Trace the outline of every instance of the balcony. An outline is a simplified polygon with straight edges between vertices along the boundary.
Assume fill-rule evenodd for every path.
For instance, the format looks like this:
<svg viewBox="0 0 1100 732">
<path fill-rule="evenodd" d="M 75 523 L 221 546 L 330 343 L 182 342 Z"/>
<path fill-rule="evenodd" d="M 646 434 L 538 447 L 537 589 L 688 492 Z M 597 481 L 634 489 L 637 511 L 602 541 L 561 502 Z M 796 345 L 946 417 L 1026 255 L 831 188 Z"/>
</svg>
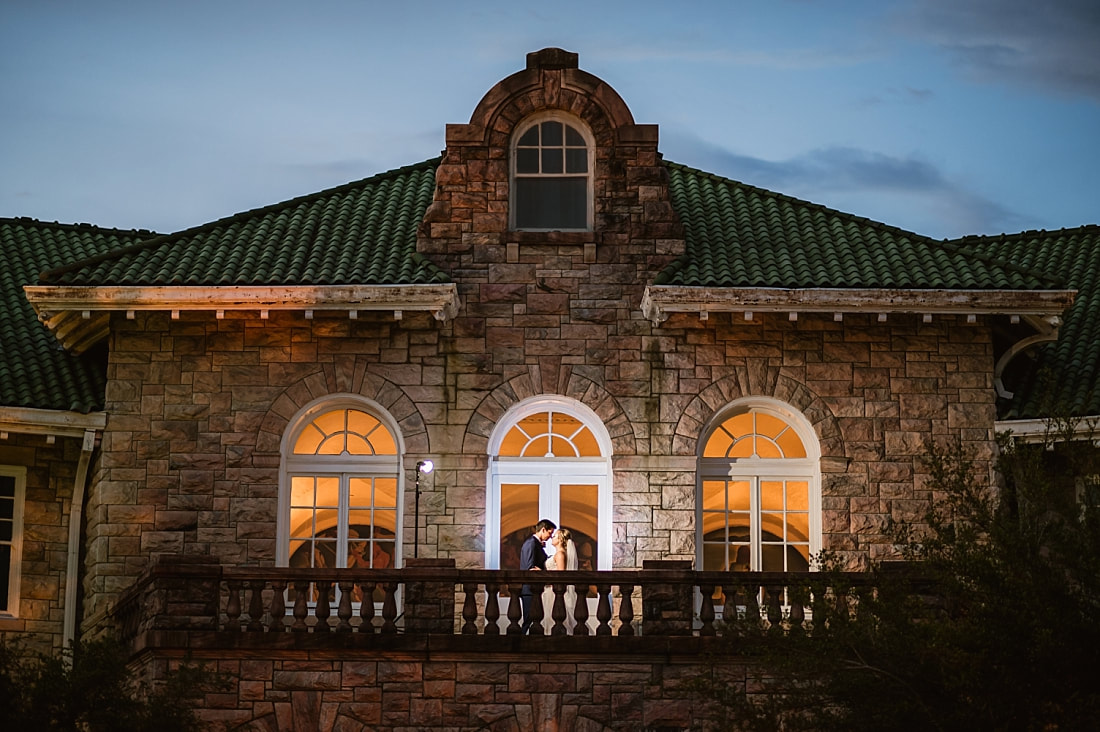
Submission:
<svg viewBox="0 0 1100 732">
<path fill-rule="evenodd" d="M 111 614 L 120 637 L 136 651 L 171 647 L 191 650 L 242 649 L 446 649 L 463 654 L 539 648 L 548 643 L 575 652 L 697 652 L 706 646 L 708 637 L 736 636 L 746 623 L 811 634 L 814 603 L 846 603 L 854 609 L 860 593 L 871 591 L 870 576 L 862 573 L 832 574 L 695 571 L 687 561 L 647 562 L 642 570 L 578 571 L 566 575 L 582 600 L 575 603 L 575 633 L 566 635 L 565 574 L 511 570 L 455 569 L 451 560 L 415 560 L 403 569 L 369 570 L 314 570 L 222 566 L 205 557 L 161 557 L 120 599 Z M 529 635 L 522 635 L 520 589 L 525 583 L 534 586 L 533 624 Z M 552 589 L 555 597 L 546 631 L 541 623 L 543 604 L 537 600 L 544 586 Z"/>
</svg>

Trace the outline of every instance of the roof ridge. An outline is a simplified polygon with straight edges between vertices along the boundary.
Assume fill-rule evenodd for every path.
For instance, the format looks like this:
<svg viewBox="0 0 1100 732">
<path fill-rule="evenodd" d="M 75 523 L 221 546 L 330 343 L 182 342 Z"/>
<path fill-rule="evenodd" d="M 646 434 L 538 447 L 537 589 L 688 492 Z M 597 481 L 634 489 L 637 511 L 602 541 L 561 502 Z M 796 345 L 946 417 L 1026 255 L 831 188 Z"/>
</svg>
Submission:
<svg viewBox="0 0 1100 732">
<path fill-rule="evenodd" d="M 1030 268 L 1024 267 L 1009 260 L 972 249 L 959 243 L 967 237 L 955 239 L 938 239 L 875 220 L 767 189 L 672 161 L 662 160 L 666 165 L 722 182 L 736 185 L 780 200 L 813 208 L 823 212 L 842 216 L 856 223 L 887 232 L 903 234 L 907 238 L 931 247 L 938 247 L 991 264 L 1035 277 L 1053 285 L 1065 286 L 1065 279 Z"/>
<path fill-rule="evenodd" d="M 731 178 L 668 160 L 662 160 L 666 165 L 716 180 L 737 185 L 784 201 L 791 202 L 810 207 L 826 212 L 843 216 L 857 223 L 862 223 L 877 228 L 904 234 L 909 237 L 922 240 L 934 244 L 939 241 L 934 238 L 879 221 L 814 202 L 778 192 Z"/>
<path fill-rule="evenodd" d="M 396 177 L 414 170 L 432 167 L 441 161 L 441 155 L 420 162 L 396 168 L 330 188 L 240 212 L 192 227 L 167 234 L 162 234 L 98 255 L 69 263 L 63 266 L 42 272 L 39 277 L 39 283 L 47 284 L 51 278 L 137 252 L 158 247 L 173 240 L 216 228 L 238 220 L 252 217 L 295 206 L 358 187 Z"/>
<path fill-rule="evenodd" d="M 1004 232 L 992 235 L 980 234 L 965 235 L 952 240 L 961 242 L 978 241 L 993 243 L 1013 239 L 1018 239 L 1026 237 L 1042 237 L 1054 235 L 1064 235 L 1072 233 L 1100 233 L 1100 224 L 1085 224 L 1074 227 L 1064 227 L 1052 230 L 1040 229 L 1025 230 L 1020 232 Z"/>
<path fill-rule="evenodd" d="M 105 233 L 128 234 L 149 234 L 155 236 L 160 236 L 159 232 L 146 229 L 110 227 L 85 222 L 77 223 L 65 223 L 57 221 L 45 221 L 25 216 L 19 217 L 0 217 L 0 223 L 9 222 L 15 224 L 27 225 L 28 224 L 55 229 L 74 230 L 84 230 Z"/>
</svg>

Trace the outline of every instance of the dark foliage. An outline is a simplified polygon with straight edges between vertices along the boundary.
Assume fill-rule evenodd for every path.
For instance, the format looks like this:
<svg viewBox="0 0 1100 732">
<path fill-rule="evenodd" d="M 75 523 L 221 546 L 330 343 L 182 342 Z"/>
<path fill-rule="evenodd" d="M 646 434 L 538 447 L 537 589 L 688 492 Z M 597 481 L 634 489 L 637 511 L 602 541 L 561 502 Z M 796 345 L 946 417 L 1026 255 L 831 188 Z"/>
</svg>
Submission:
<svg viewBox="0 0 1100 732">
<path fill-rule="evenodd" d="M 766 730 L 1061 730 L 1096 729 L 1100 711 L 1100 508 L 1083 508 L 1078 497 L 1098 471 L 1097 450 L 1090 441 L 1067 441 L 1072 425 L 1053 426 L 1045 444 L 1016 444 L 1006 437 L 1001 442 L 999 486 L 981 474 L 959 449 L 932 452 L 928 459 L 936 502 L 920 531 L 897 525 L 891 530 L 907 562 L 873 566 L 876 592 L 853 593 L 846 602 L 814 602 L 811 634 L 781 633 L 763 627 L 742 634 L 727 651 L 751 660 L 749 690 L 702 680 L 696 688 L 727 707 L 731 728 Z M 824 556 L 825 573 L 839 579 Z"/>
<path fill-rule="evenodd" d="M 206 691 L 225 685 L 219 676 L 201 667 L 188 664 L 183 665 L 162 683 L 150 688 L 137 683 L 127 666 L 128 655 L 122 647 L 109 640 L 78 644 L 59 655 L 49 656 L 27 650 L 16 644 L 0 642 L 0 725 L 1 730 L 66 730 L 126 732 L 182 732 L 202 729 L 192 711 L 194 701 Z"/>
</svg>

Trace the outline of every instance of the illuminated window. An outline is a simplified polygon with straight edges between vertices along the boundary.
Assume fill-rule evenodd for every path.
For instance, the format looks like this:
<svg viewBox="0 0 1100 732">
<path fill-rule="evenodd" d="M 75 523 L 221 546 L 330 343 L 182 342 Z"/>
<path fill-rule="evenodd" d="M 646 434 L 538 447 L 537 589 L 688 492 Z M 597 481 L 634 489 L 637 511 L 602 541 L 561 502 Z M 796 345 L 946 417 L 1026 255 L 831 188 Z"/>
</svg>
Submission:
<svg viewBox="0 0 1100 732">
<path fill-rule="evenodd" d="M 591 228 L 591 154 L 592 146 L 581 123 L 563 115 L 541 116 L 519 128 L 513 139 L 512 158 L 512 228 L 535 230 L 586 230 Z"/>
<path fill-rule="evenodd" d="M 18 617 L 20 583 L 22 538 L 26 469 L 22 467 L 0 466 L 0 617 Z"/>
<path fill-rule="evenodd" d="M 802 417 L 785 406 L 769 403 L 746 403 L 726 412 L 705 437 L 699 469 L 699 560 L 703 570 L 807 571 L 813 554 L 820 550 L 820 513 L 818 493 L 819 480 L 816 438 Z"/>
<path fill-rule="evenodd" d="M 342 405 L 314 407 L 292 426 L 284 462 L 279 558 L 280 565 L 304 568 L 384 568 L 398 566 L 400 554 L 399 521 L 399 450 L 394 428 L 383 421 L 382 411 L 367 407 Z"/>
<path fill-rule="evenodd" d="M 520 403 L 502 418 L 490 440 L 489 501 L 485 566 L 492 568 L 518 569 L 520 548 L 540 519 L 546 518 L 571 530 L 577 550 L 579 567 L 583 569 L 609 569 L 611 558 L 610 440 L 599 418 L 581 403 L 561 397 L 539 397 Z"/>
</svg>

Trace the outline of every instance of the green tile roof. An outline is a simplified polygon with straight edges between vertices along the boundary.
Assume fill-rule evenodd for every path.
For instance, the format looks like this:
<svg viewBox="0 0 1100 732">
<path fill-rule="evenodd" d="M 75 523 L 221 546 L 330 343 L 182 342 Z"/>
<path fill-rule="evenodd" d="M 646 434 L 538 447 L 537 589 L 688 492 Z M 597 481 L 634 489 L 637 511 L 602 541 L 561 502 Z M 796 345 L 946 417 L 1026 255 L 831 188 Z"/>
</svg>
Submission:
<svg viewBox="0 0 1100 732">
<path fill-rule="evenodd" d="M 417 228 L 433 196 L 437 158 L 303 197 L 245 212 L 191 229 L 145 241 L 134 246 L 45 273 L 41 283 L 60 285 L 168 286 L 249 286 L 373 284 L 436 284 L 450 282 L 448 275 L 415 251 Z"/>
<path fill-rule="evenodd" d="M 959 240 L 960 244 L 1017 262 L 1024 266 L 1057 273 L 1064 277 L 1069 287 L 1078 290 L 1077 298 L 1065 315 L 1057 341 L 1042 346 L 1021 382 L 1007 385 L 1014 393 L 1014 398 L 1001 410 L 1004 419 L 1028 419 L 1055 416 L 1063 417 L 1100 415 L 1100 226 L 1092 225 L 1056 231 L 1032 231 L 994 237 L 969 237 Z"/>
<path fill-rule="evenodd" d="M 5 221 L 4 257 L 20 265 L 3 285 L 10 314 L 17 306 L 20 318 L 3 320 L 0 404 L 86 410 L 102 405 L 103 370 L 59 351 L 45 328 L 40 326 L 18 287 L 33 282 L 35 272 L 47 269 L 40 282 L 59 285 L 165 286 L 439 284 L 450 282 L 448 274 L 416 252 L 416 231 L 432 199 L 438 157 L 332 189 L 246 212 L 167 236 L 15 220 Z M 900 229 L 668 162 L 671 202 L 685 225 L 686 253 L 658 275 L 653 284 L 709 287 L 1034 290 L 1080 288 L 1082 292 L 1063 329 L 1062 340 L 1043 349 L 1041 363 L 1059 374 L 1060 397 L 1079 413 L 1100 414 L 1100 403 L 1093 387 L 1100 369 L 1100 314 L 1096 227 L 1061 232 L 938 241 Z M 1045 414 L 1035 395 L 1021 389 L 1007 413 L 1011 418 Z"/>
<path fill-rule="evenodd" d="M 1056 281 L 983 252 L 972 251 L 951 242 L 938 241 L 883 224 L 669 162 L 671 202 L 685 226 L 686 253 L 662 272 L 653 284 L 716 287 L 926 289 L 1047 289 L 1058 285 Z"/>
<path fill-rule="evenodd" d="M 78 357 L 60 349 L 57 340 L 39 321 L 22 288 L 35 283 L 42 270 L 123 247 L 154 234 L 150 232 L 113 230 L 86 225 L 66 225 L 21 219 L 0 219 L 0 258 L 4 263 L 0 270 L 0 307 L 4 308 L 0 322 L 0 406 L 71 411 L 86 413 L 103 409 L 105 377 L 105 362 L 101 354 L 91 353 Z"/>
</svg>

